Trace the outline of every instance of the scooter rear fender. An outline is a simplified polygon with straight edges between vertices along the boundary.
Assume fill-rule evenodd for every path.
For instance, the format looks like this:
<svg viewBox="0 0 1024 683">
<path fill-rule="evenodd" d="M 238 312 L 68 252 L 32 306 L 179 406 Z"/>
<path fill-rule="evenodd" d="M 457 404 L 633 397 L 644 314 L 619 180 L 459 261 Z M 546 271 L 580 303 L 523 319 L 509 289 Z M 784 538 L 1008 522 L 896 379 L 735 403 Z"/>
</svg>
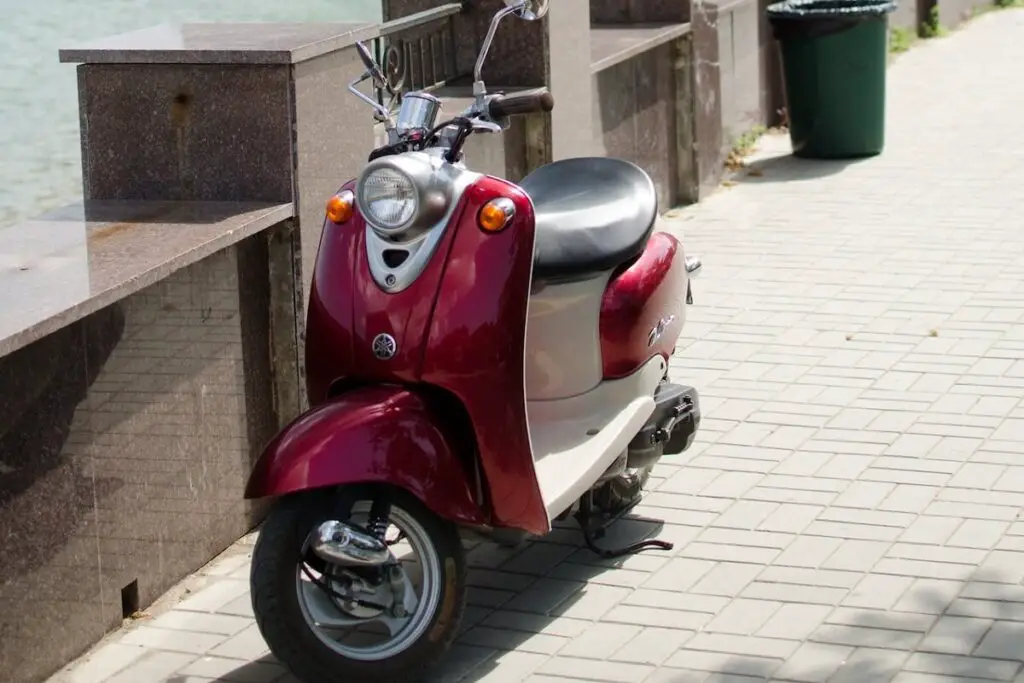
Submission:
<svg viewBox="0 0 1024 683">
<path fill-rule="evenodd" d="M 350 390 L 308 411 L 285 428 L 266 446 L 249 479 L 245 494 L 248 499 L 282 495 L 331 486 L 361 483 L 387 483 L 407 490 L 441 518 L 463 525 L 485 525 L 488 520 L 482 508 L 474 499 L 465 467 L 456 454 L 452 430 L 417 392 L 398 386 L 379 385 Z"/>
</svg>

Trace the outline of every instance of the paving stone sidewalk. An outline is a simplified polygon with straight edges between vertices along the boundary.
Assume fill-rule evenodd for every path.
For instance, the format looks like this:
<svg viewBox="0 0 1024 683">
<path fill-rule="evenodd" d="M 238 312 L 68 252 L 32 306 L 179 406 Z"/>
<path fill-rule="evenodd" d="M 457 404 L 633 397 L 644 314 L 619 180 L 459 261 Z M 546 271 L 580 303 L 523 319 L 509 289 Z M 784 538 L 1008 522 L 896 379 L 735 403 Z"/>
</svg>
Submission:
<svg viewBox="0 0 1024 683">
<path fill-rule="evenodd" d="M 653 552 L 614 562 L 597 560 L 564 531 L 515 551 L 475 548 L 468 627 L 436 681 L 555 683 L 570 680 L 634 683 L 751 683 L 762 680 L 844 683 L 1024 681 L 1024 399 L 1024 77 L 1024 10 L 984 16 L 964 30 L 913 49 L 890 69 L 888 148 L 882 157 L 856 163 L 795 161 L 786 154 L 786 138 L 770 137 L 735 185 L 671 219 L 691 251 L 705 257 L 706 273 L 695 285 L 696 304 L 673 368 L 675 377 L 701 388 L 706 415 L 699 444 L 661 467 L 639 514 L 666 522 L 659 536 L 676 542 L 674 553 Z M 251 618 L 247 590 L 249 537 L 152 608 L 152 616 L 113 635 L 52 683 L 267 683 L 293 680 L 270 658 Z M 629 534 L 648 523 L 638 519 L 619 530 Z"/>
</svg>

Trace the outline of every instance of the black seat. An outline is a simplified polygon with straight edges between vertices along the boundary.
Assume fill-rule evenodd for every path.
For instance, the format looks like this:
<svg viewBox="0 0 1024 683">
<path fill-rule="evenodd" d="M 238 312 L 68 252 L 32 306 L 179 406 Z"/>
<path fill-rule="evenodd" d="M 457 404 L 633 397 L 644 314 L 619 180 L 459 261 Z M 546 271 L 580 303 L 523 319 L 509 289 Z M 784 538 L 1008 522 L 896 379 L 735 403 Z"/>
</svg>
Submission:
<svg viewBox="0 0 1024 683">
<path fill-rule="evenodd" d="M 532 199 L 536 213 L 534 277 L 541 279 L 576 277 L 611 269 L 641 254 L 653 229 L 658 207 L 655 187 L 649 175 L 636 165 L 619 159 L 599 157 L 584 157 L 557 161 L 533 171 L 520 184 Z"/>
</svg>

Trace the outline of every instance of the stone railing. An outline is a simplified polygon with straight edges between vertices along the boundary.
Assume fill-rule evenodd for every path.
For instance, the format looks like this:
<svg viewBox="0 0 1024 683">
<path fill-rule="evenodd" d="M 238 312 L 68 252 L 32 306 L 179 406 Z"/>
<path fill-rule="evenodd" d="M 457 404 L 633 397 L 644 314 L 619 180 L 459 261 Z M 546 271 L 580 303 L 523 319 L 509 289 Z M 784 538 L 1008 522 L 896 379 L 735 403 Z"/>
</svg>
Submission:
<svg viewBox="0 0 1024 683">
<path fill-rule="evenodd" d="M 292 412 L 297 385 L 294 292 L 290 276 L 292 203 L 140 200 L 86 201 L 0 231 L 0 387 L 0 660 L 5 680 L 32 683 L 42 680 L 258 523 L 263 507 L 243 500 L 242 492 L 255 456 Z"/>
<path fill-rule="evenodd" d="M 265 443 L 301 410 L 302 253 L 314 254 L 324 198 L 337 188 L 336 168 L 353 169 L 364 160 L 373 132 L 348 125 L 358 113 L 343 87 L 360 69 L 351 42 L 376 37 L 376 27 L 361 25 L 190 25 L 156 28 L 61 52 L 63 61 L 78 63 L 84 201 L 0 232 L 0 516 L 0 664 L 4 680 L 38 683 L 259 523 L 264 506 L 243 500 L 248 474 Z"/>
</svg>

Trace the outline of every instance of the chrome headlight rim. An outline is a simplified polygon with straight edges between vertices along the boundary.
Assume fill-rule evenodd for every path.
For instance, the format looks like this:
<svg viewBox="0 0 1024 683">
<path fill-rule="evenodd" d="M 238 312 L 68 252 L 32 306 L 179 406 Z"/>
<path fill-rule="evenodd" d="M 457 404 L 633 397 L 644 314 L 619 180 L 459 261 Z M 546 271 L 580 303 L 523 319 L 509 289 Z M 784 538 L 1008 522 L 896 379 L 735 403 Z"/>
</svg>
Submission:
<svg viewBox="0 0 1024 683">
<path fill-rule="evenodd" d="M 413 175 L 400 167 L 400 164 L 390 163 L 391 159 L 387 158 L 382 158 L 367 165 L 359 176 L 356 187 L 356 202 L 361 214 L 368 223 L 376 229 L 385 234 L 395 234 L 404 232 L 415 225 L 421 212 L 421 198 L 422 190 Z M 370 209 L 370 202 L 366 199 L 367 180 L 373 175 L 380 172 L 391 173 L 402 177 L 412 189 L 413 210 L 404 222 L 389 225 L 381 223 Z"/>
</svg>

